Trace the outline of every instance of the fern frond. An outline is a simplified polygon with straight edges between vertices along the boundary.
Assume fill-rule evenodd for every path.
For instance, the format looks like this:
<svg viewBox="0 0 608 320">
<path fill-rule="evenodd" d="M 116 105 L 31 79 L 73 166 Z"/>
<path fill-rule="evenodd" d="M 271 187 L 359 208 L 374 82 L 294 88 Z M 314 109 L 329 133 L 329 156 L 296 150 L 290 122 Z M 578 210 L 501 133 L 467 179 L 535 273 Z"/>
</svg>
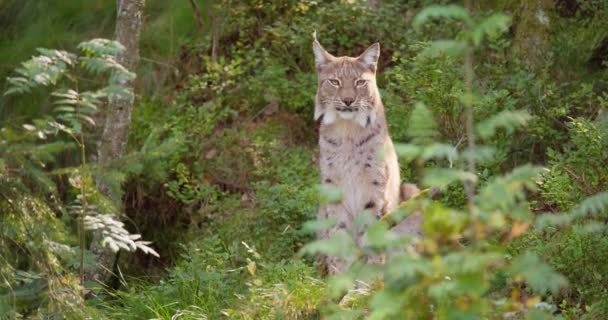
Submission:
<svg viewBox="0 0 608 320">
<path fill-rule="evenodd" d="M 409 123 L 407 134 L 412 138 L 414 144 L 424 145 L 429 144 L 436 135 L 436 130 L 437 126 L 431 111 L 421 102 L 415 104 Z"/>
<path fill-rule="evenodd" d="M 424 161 L 434 158 L 443 158 L 451 160 L 457 160 L 459 156 L 458 152 L 454 146 L 448 144 L 438 143 L 434 143 L 424 148 L 421 156 Z"/>
<path fill-rule="evenodd" d="M 412 144 L 395 144 L 395 150 L 398 156 L 408 161 L 418 158 L 422 151 L 422 147 Z"/>
<path fill-rule="evenodd" d="M 469 24 L 471 23 L 471 18 L 469 14 L 465 8 L 461 6 L 455 5 L 432 5 L 425 8 L 417 14 L 412 23 L 413 27 L 418 30 L 426 23 L 430 20 L 439 18 L 444 19 L 456 19 L 461 20 Z"/>
<path fill-rule="evenodd" d="M 491 37 L 495 37 L 500 34 L 508 30 L 511 21 L 510 17 L 504 14 L 496 13 L 486 18 L 475 26 L 471 32 L 471 39 L 474 45 L 477 46 L 480 44 L 485 36 Z"/>
<path fill-rule="evenodd" d="M 499 128 L 503 128 L 509 133 L 513 132 L 515 129 L 524 125 L 531 119 L 531 115 L 527 112 L 522 110 L 517 111 L 505 110 L 477 124 L 476 131 L 481 138 L 486 139 L 494 135 Z"/>
<path fill-rule="evenodd" d="M 597 217 L 604 217 L 608 216 L 608 192 L 604 191 L 594 195 L 587 198 L 579 204 L 579 206 L 574 209 L 570 212 L 574 217 L 583 217 L 591 215 Z"/>
<path fill-rule="evenodd" d="M 481 190 L 479 195 L 476 199 L 477 205 L 487 211 L 491 211 L 495 209 L 500 209 L 504 211 L 509 211 L 517 202 L 525 199 L 524 187 L 535 191 L 537 187 L 537 181 L 540 177 L 541 172 L 544 170 L 541 166 L 525 165 L 516 168 L 506 175 L 497 177 L 492 180 Z"/>
<path fill-rule="evenodd" d="M 85 216 L 85 230 L 96 230 L 101 232 L 102 236 L 102 246 L 108 247 L 115 252 L 121 249 L 130 252 L 134 251 L 138 249 L 144 252 L 144 253 L 159 257 L 159 254 L 152 248 L 148 246 L 151 242 L 139 240 L 142 236 L 138 234 L 130 234 L 124 227 L 124 223 L 115 219 L 113 215 L 106 214 L 102 215 L 89 215 Z"/>
<path fill-rule="evenodd" d="M 99 38 L 97 38 L 84 42 L 80 43 L 77 48 L 83 51 L 86 55 L 93 56 L 97 56 L 110 55 L 115 56 L 124 51 L 125 47 L 117 41 Z"/>
<path fill-rule="evenodd" d="M 33 87 L 53 85 L 64 75 L 68 68 L 73 62 L 75 55 L 64 51 L 39 48 L 38 50 L 42 55 L 36 56 L 22 63 L 22 67 L 15 70 L 19 77 L 9 77 L 8 81 L 10 85 L 4 95 L 29 92 Z"/>
<path fill-rule="evenodd" d="M 426 186 L 432 187 L 433 186 L 442 188 L 454 182 L 459 181 L 465 182 L 467 181 L 476 182 L 478 178 L 475 174 L 466 171 L 453 169 L 441 168 L 430 168 L 425 170 L 424 178 L 422 183 Z"/>
</svg>

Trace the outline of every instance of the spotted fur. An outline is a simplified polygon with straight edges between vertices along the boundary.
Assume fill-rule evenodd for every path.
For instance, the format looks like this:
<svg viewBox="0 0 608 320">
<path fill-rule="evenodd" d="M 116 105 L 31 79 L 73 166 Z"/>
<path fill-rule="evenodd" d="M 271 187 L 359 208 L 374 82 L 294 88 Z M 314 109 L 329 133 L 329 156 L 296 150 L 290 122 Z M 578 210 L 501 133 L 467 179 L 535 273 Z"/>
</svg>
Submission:
<svg viewBox="0 0 608 320">
<path fill-rule="evenodd" d="M 384 109 L 376 83 L 376 71 L 380 48 L 378 43 L 372 45 L 358 57 L 335 57 L 324 50 L 315 38 L 313 47 L 318 78 L 318 87 L 315 102 L 314 119 L 320 122 L 319 137 L 321 182 L 341 189 L 343 197 L 340 203 L 321 205 L 319 212 L 319 219 L 334 218 L 337 222 L 334 227 L 319 234 L 319 238 L 327 238 L 337 232 L 347 232 L 358 245 L 365 241 L 365 234 L 359 230 L 355 230 L 354 222 L 357 216 L 366 212 L 379 219 L 388 212 L 396 208 L 400 201 L 401 190 L 398 161 L 387 127 Z M 329 273 L 333 274 L 341 272 L 351 261 L 334 257 L 326 257 L 324 263 Z M 414 229 L 420 229 L 418 224 Z"/>
</svg>

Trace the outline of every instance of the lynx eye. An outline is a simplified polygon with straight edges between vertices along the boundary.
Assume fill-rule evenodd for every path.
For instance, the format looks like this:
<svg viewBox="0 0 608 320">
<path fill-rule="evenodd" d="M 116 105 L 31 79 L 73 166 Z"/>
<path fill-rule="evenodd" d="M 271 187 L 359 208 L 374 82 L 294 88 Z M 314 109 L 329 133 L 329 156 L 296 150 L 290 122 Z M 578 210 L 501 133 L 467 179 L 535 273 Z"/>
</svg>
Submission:
<svg viewBox="0 0 608 320">
<path fill-rule="evenodd" d="M 359 79 L 361 80 L 357 80 L 355 83 L 356 86 L 358 87 L 365 86 L 363 85 L 367 84 L 367 80 Z"/>
<path fill-rule="evenodd" d="M 336 86 L 340 86 L 340 81 L 336 79 L 329 79 L 329 81 L 332 85 Z"/>
</svg>

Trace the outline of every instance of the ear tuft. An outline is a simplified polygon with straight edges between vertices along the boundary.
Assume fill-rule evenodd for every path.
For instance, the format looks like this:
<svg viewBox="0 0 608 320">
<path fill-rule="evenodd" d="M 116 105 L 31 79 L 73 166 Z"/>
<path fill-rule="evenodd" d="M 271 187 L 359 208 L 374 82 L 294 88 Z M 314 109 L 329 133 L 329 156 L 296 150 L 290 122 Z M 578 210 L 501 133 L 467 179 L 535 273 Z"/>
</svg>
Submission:
<svg viewBox="0 0 608 320">
<path fill-rule="evenodd" d="M 333 58 L 334 57 L 330 54 L 321 46 L 316 37 L 316 31 L 312 33 L 313 39 L 313 50 L 315 57 L 315 64 L 317 68 L 317 69 L 330 62 Z"/>
<path fill-rule="evenodd" d="M 358 60 L 364 64 L 366 66 L 375 72 L 380 53 L 380 47 L 379 43 L 374 43 L 363 52 L 358 58 Z"/>
</svg>

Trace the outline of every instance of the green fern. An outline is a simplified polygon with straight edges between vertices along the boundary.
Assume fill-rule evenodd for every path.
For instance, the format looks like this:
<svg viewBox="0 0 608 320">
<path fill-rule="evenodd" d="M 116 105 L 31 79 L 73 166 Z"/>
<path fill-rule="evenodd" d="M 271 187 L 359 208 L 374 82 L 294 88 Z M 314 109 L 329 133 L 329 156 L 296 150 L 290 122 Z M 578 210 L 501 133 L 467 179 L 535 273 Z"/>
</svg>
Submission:
<svg viewBox="0 0 608 320">
<path fill-rule="evenodd" d="M 116 61 L 116 55 L 124 49 L 118 42 L 101 39 L 95 39 L 78 45 L 84 55 L 79 56 L 60 50 L 39 49 L 40 55 L 25 62 L 15 71 L 18 76 L 9 78 L 5 95 L 26 93 L 37 87 L 54 87 L 51 96 L 54 106 L 52 113 L 33 120 L 18 130 L 8 127 L 0 129 L 0 173 L 0 210 L 3 220 L 0 243 L 11 243 L 8 247 L 1 246 L 0 251 L 11 268 L 0 268 L 3 279 L 11 279 L 12 292 L 33 290 L 35 296 L 44 297 L 43 291 L 54 286 L 53 290 L 65 292 L 62 296 L 66 301 L 46 301 L 42 303 L 69 310 L 80 303 L 84 286 L 83 277 L 86 253 L 85 231 L 99 230 L 103 236 L 102 243 L 116 251 L 120 249 L 130 252 L 137 250 L 158 257 L 158 253 L 149 246 L 150 242 L 141 240 L 141 235 L 129 233 L 121 222 L 106 213 L 115 211 L 104 196 L 95 189 L 92 176 L 97 173 L 100 178 L 109 180 L 111 186 L 119 186 L 125 179 L 125 173 L 142 164 L 132 159 L 145 157 L 142 153 L 131 155 L 114 163 L 104 163 L 103 167 L 94 163 L 86 163 L 87 157 L 86 153 L 90 129 L 96 126 L 94 116 L 103 104 L 114 98 L 133 99 L 133 92 L 120 86 L 136 77 Z M 79 91 L 78 81 L 84 75 L 88 74 L 106 80 L 106 85 L 94 90 Z M 60 153 L 73 151 L 77 148 L 80 164 L 73 167 L 61 167 L 57 162 Z M 19 284 L 27 278 L 7 276 L 8 272 L 26 274 L 45 274 L 43 278 L 35 279 L 36 286 L 28 288 Z M 67 176 L 73 190 L 66 195 L 59 195 L 56 176 Z M 79 233 L 77 238 L 64 227 L 79 222 Z M 80 250 L 63 250 L 77 244 Z M 0 289 L 0 297 L 10 293 Z M 58 219 L 55 212 L 65 215 L 62 219 Z M 76 281 L 77 269 L 80 274 L 80 282 Z M 70 199 L 74 199 L 72 205 L 65 205 Z M 159 152 L 157 148 L 152 148 L 151 152 Z M 60 276 L 67 280 L 57 281 Z M 74 313 L 67 310 L 64 314 Z M 72 258 L 64 259 L 66 255 Z"/>
<path fill-rule="evenodd" d="M 437 127 L 432 114 L 430 110 L 422 103 L 416 103 L 412 112 L 407 132 L 409 137 L 411 137 L 413 143 L 421 145 L 430 144 L 434 137 L 438 136 L 436 130 Z"/>
<path fill-rule="evenodd" d="M 538 188 L 537 183 L 544 169 L 541 167 L 530 165 L 525 165 L 516 168 L 506 175 L 493 178 L 485 187 L 480 190 L 479 195 L 476 202 L 479 207 L 488 212 L 498 209 L 503 210 L 507 212 L 520 201 L 525 199 L 525 189 L 533 191 Z"/>
<path fill-rule="evenodd" d="M 572 210 L 570 214 L 577 218 L 589 216 L 600 218 L 604 218 L 608 216 L 608 192 L 601 192 L 592 196 L 588 197 L 579 204 L 579 206 Z"/>
<path fill-rule="evenodd" d="M 427 7 L 426 7 L 417 14 L 412 23 L 413 27 L 419 30 L 424 24 L 433 19 L 454 19 L 461 20 L 468 24 L 473 23 L 470 16 L 466 9 L 461 6 L 455 5 L 432 5 Z"/>
<path fill-rule="evenodd" d="M 484 139 L 490 138 L 496 133 L 499 128 L 501 128 L 507 131 L 507 133 L 512 133 L 516 129 L 523 126 L 530 121 L 531 115 L 525 111 L 515 111 L 505 110 L 477 124 L 476 129 L 479 136 Z"/>
</svg>

